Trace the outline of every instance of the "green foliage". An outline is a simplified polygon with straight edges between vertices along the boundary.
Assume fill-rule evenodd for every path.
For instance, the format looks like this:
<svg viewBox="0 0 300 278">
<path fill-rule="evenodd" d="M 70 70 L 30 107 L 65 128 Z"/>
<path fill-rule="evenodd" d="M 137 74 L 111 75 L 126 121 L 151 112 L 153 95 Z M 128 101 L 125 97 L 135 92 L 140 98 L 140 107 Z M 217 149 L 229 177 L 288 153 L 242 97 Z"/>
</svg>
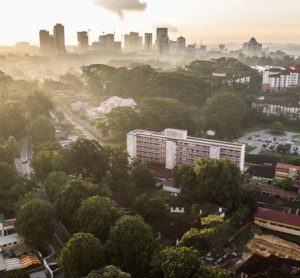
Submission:
<svg viewBox="0 0 300 278">
<path fill-rule="evenodd" d="M 51 202 L 53 202 L 56 200 L 57 196 L 62 189 L 64 185 L 68 182 L 69 178 L 64 172 L 58 171 L 52 171 L 47 177 L 43 185 L 46 191 L 48 197 Z"/>
<path fill-rule="evenodd" d="M 2 277 L 5 278 L 30 278 L 30 275 L 23 270 L 14 270 L 12 271 L 4 272 Z"/>
<path fill-rule="evenodd" d="M 291 151 L 291 145 L 289 144 L 279 144 L 276 149 L 277 152 L 282 155 L 289 155 Z"/>
<path fill-rule="evenodd" d="M 114 265 L 118 265 L 122 269 L 130 273 L 135 277 L 146 277 L 150 269 L 150 262 L 154 253 L 158 246 L 153 232 L 150 226 L 144 223 L 140 217 L 128 216 L 122 216 L 112 228 L 110 232 L 109 238 L 105 246 L 106 253 L 110 263 Z"/>
<path fill-rule="evenodd" d="M 14 160 L 18 157 L 19 154 L 17 142 L 13 136 L 10 136 L 8 140 L 2 145 L 0 145 L 0 162 L 5 162 L 12 165 L 14 164 Z"/>
<path fill-rule="evenodd" d="M 147 166 L 142 164 L 139 164 L 133 168 L 131 173 L 133 185 L 136 187 L 149 188 L 153 188 L 155 185 L 155 180 L 153 175 L 150 170 Z"/>
<path fill-rule="evenodd" d="M 228 278 L 230 277 L 227 271 L 219 267 L 212 267 L 204 264 L 200 264 L 200 265 L 195 276 L 192 278 Z"/>
<path fill-rule="evenodd" d="M 232 226 L 237 228 L 245 224 L 246 220 L 248 220 L 250 215 L 251 215 L 251 211 L 247 206 L 243 206 L 232 214 L 230 218 L 230 222 Z"/>
<path fill-rule="evenodd" d="M 32 137 L 33 142 L 36 144 L 45 142 L 50 140 L 54 140 L 55 136 L 55 130 L 54 126 L 50 120 L 45 116 L 41 115 L 32 121 L 32 123 L 30 129 L 30 133 Z"/>
<path fill-rule="evenodd" d="M 102 180 L 106 173 L 108 169 L 108 158 L 104 149 L 98 142 L 94 140 L 90 140 L 82 138 L 78 138 L 76 142 L 72 143 L 70 150 L 66 154 L 66 165 L 68 173 L 73 174 L 79 177 L 86 178 L 91 178 L 93 181 L 98 182 Z"/>
<path fill-rule="evenodd" d="M 58 261 L 62 268 L 64 272 L 65 277 L 71 277 L 69 278 L 77 277 L 81 277 L 87 275 L 91 271 L 99 268 L 104 265 L 105 260 L 102 247 L 99 239 L 88 233 L 78 233 L 73 235 L 64 247 L 61 252 Z"/>
<path fill-rule="evenodd" d="M 25 203 L 19 207 L 16 213 L 16 222 L 15 226 L 19 234 L 25 237 L 26 241 L 31 245 L 35 247 L 42 246 L 51 238 L 53 231 L 53 227 L 52 220 L 54 215 L 52 206 L 48 202 L 40 200 L 35 199 Z"/>
<path fill-rule="evenodd" d="M 288 177 L 288 178 L 282 180 L 276 181 L 274 185 L 281 188 L 285 190 L 291 191 L 293 190 L 294 180 L 292 178 Z"/>
<path fill-rule="evenodd" d="M 197 229 L 193 228 L 192 229 L 185 233 L 181 239 L 179 243 L 180 246 L 183 246 L 195 249 L 200 253 L 198 254 L 203 254 L 207 253 L 210 249 L 212 245 L 207 235 L 207 233 Z"/>
<path fill-rule="evenodd" d="M 183 247 L 168 247 L 163 249 L 158 253 L 154 257 L 152 262 L 153 272 L 153 277 L 176 278 L 192 278 L 197 272 L 199 264 L 199 253 L 194 249 L 182 246 Z"/>
<path fill-rule="evenodd" d="M 163 219 L 167 214 L 166 204 L 162 197 L 152 197 L 145 194 L 142 195 L 137 197 L 136 198 L 132 204 L 132 208 L 134 212 L 142 216 L 147 221 L 151 222 L 156 220 Z"/>
<path fill-rule="evenodd" d="M 83 200 L 96 195 L 100 192 L 99 188 L 95 185 L 87 181 L 78 179 L 72 179 L 65 184 L 61 189 L 57 195 L 54 204 L 55 210 L 57 214 L 64 224 L 65 224 L 67 228 L 72 228 L 76 220 L 76 211 L 80 206 Z"/>
<path fill-rule="evenodd" d="M 207 99 L 203 108 L 203 114 L 205 118 L 206 129 L 211 129 L 216 130 L 218 135 L 222 137 L 231 138 L 235 138 L 240 134 L 243 122 L 245 120 L 247 109 L 247 103 L 244 96 L 237 93 L 231 92 L 222 92 L 213 95 Z"/>
<path fill-rule="evenodd" d="M 285 133 L 285 128 L 283 124 L 279 121 L 275 121 L 275 123 L 274 121 L 270 128 L 270 132 L 273 134 L 276 134 L 281 135 Z"/>
<path fill-rule="evenodd" d="M 132 277 L 131 274 L 123 272 L 120 268 L 119 268 L 115 266 L 111 265 L 105 267 L 100 270 L 90 272 L 88 276 L 85 278 L 130 278 Z"/>
<path fill-rule="evenodd" d="M 45 149 L 42 149 L 42 150 L 35 152 L 31 161 L 31 165 L 34 170 L 36 176 L 40 181 L 44 181 L 48 176 L 51 172 L 56 171 L 62 170 L 64 163 L 64 158 L 60 152 L 58 151 L 53 151 Z"/>
<path fill-rule="evenodd" d="M 123 149 L 119 147 L 107 145 L 104 147 L 104 151 L 108 160 L 108 170 L 104 179 L 104 184 L 105 184 L 113 191 L 121 191 L 127 189 L 130 183 L 130 177 L 128 173 L 128 156 L 127 152 Z"/>
<path fill-rule="evenodd" d="M 97 237 L 102 241 L 106 241 L 108 237 L 111 228 L 119 218 L 123 215 L 123 211 L 117 207 L 116 203 L 108 198 L 99 196 L 94 196 L 82 202 L 81 206 L 78 210 L 77 215 L 78 230 L 90 233 Z"/>
</svg>

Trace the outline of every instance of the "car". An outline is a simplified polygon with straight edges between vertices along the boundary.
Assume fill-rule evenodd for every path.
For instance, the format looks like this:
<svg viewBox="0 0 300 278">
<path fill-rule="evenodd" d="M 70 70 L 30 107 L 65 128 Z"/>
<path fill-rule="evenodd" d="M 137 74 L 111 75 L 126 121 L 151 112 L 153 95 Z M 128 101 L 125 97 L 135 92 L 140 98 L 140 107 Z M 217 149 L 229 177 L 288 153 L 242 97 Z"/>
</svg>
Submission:
<svg viewBox="0 0 300 278">
<path fill-rule="evenodd" d="M 27 164 L 28 162 L 28 160 L 24 160 L 23 162 L 22 160 L 22 164 Z"/>
</svg>

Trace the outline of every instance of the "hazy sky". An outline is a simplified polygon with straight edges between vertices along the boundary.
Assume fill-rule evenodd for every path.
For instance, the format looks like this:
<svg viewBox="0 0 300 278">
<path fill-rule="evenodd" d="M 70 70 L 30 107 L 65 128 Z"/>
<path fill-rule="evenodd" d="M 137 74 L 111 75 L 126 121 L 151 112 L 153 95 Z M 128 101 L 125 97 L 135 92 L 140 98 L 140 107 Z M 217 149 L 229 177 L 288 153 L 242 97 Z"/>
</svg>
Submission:
<svg viewBox="0 0 300 278">
<path fill-rule="evenodd" d="M 283 42 L 300 43 L 300 0 L 294 0 L 6 0 L 5 0 L 1 0 L 0 33 L 0 44 L 13 44 L 17 41 L 29 41 L 33 43 L 38 43 L 38 29 L 47 29 L 52 30 L 54 24 L 58 22 L 65 24 L 66 40 L 68 44 L 76 43 L 76 31 L 91 29 L 91 39 L 95 40 L 101 32 L 116 32 L 117 38 L 129 31 L 152 32 L 154 26 L 163 24 L 172 26 L 179 31 L 170 35 L 174 38 L 180 35 L 185 35 L 189 43 L 200 42 L 201 35 L 205 43 L 230 42 L 242 42 L 254 35 L 260 42 Z M 139 11 L 122 11 L 122 7 L 133 9 Z"/>
</svg>

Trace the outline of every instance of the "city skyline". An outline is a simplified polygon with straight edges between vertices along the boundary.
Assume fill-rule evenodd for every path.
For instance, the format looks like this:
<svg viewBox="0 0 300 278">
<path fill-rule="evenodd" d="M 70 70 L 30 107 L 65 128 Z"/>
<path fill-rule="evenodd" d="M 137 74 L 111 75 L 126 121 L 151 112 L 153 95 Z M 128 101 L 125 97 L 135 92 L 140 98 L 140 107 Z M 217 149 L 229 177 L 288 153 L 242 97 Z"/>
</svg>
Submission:
<svg viewBox="0 0 300 278">
<path fill-rule="evenodd" d="M 66 40 L 66 45 L 76 45 L 78 31 L 90 30 L 90 41 L 95 41 L 102 32 L 111 33 L 116 32 L 116 38 L 121 40 L 121 36 L 132 31 L 143 33 L 150 32 L 154 33 L 157 26 L 169 27 L 170 38 L 176 38 L 183 34 L 189 43 L 200 43 L 202 36 L 205 44 L 236 42 L 242 43 L 254 35 L 260 42 L 291 43 L 300 43 L 300 32 L 297 27 L 300 22 L 297 15 L 297 8 L 300 4 L 297 0 L 255 0 L 251 1 L 241 0 L 189 0 L 185 1 L 175 0 L 167 0 L 160 2 L 153 0 L 125 0 L 116 2 L 101 0 L 79 0 L 75 2 L 70 0 L 58 0 L 46 1 L 29 0 L 25 1 L 12 0 L 2 3 L 3 14 L 0 20 L 1 25 L 0 30 L 1 34 L 0 45 L 13 45 L 18 41 L 28 41 L 34 44 L 38 44 L 38 30 L 45 29 L 50 30 L 55 23 L 59 22 L 65 26 Z M 17 17 L 19 24 L 15 23 Z M 291 6 L 296 7 L 291 10 Z"/>
</svg>

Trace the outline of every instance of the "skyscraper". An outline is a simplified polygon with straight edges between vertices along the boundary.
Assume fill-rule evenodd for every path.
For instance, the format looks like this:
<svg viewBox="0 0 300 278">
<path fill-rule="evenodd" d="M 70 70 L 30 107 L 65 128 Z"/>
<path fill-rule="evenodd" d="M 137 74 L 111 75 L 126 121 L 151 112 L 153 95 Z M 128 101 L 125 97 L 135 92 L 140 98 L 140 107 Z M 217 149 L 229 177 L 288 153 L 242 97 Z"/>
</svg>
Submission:
<svg viewBox="0 0 300 278">
<path fill-rule="evenodd" d="M 78 45 L 79 51 L 87 51 L 89 47 L 89 41 L 88 32 L 84 31 L 80 32 L 78 32 L 77 35 Z"/>
<path fill-rule="evenodd" d="M 182 37 L 178 37 L 177 40 L 178 54 L 185 54 L 186 50 L 186 40 L 185 38 L 181 36 Z"/>
<path fill-rule="evenodd" d="M 113 34 L 107 34 L 105 35 L 101 35 L 99 38 L 100 48 L 103 50 L 110 51 L 114 51 L 115 47 L 115 35 Z"/>
<path fill-rule="evenodd" d="M 157 28 L 156 37 L 156 46 L 160 54 L 168 54 L 169 52 L 169 43 L 168 28 Z"/>
<path fill-rule="evenodd" d="M 54 49 L 54 44 L 53 37 L 54 36 L 50 35 L 49 31 L 45 30 L 41 30 L 39 31 L 40 49 L 42 54 L 46 54 L 47 55 L 52 53 Z"/>
<path fill-rule="evenodd" d="M 54 43 L 56 51 L 56 54 L 61 55 L 61 54 L 65 54 L 66 50 L 65 45 L 65 39 L 64 26 L 61 24 L 56 24 L 54 27 L 53 33 L 54 35 Z"/>
<path fill-rule="evenodd" d="M 139 33 L 135 32 L 130 32 L 130 33 L 124 36 L 124 46 L 125 50 L 130 51 L 139 51 L 141 49 L 142 41 L 142 37 L 139 36 Z"/>
<path fill-rule="evenodd" d="M 261 57 L 262 55 L 262 44 L 258 43 L 255 38 L 251 38 L 250 41 L 243 44 L 243 54 L 246 56 L 251 57 L 258 56 L 256 57 Z"/>
<path fill-rule="evenodd" d="M 145 33 L 145 51 L 150 51 L 152 50 L 153 40 L 152 33 Z"/>
</svg>

